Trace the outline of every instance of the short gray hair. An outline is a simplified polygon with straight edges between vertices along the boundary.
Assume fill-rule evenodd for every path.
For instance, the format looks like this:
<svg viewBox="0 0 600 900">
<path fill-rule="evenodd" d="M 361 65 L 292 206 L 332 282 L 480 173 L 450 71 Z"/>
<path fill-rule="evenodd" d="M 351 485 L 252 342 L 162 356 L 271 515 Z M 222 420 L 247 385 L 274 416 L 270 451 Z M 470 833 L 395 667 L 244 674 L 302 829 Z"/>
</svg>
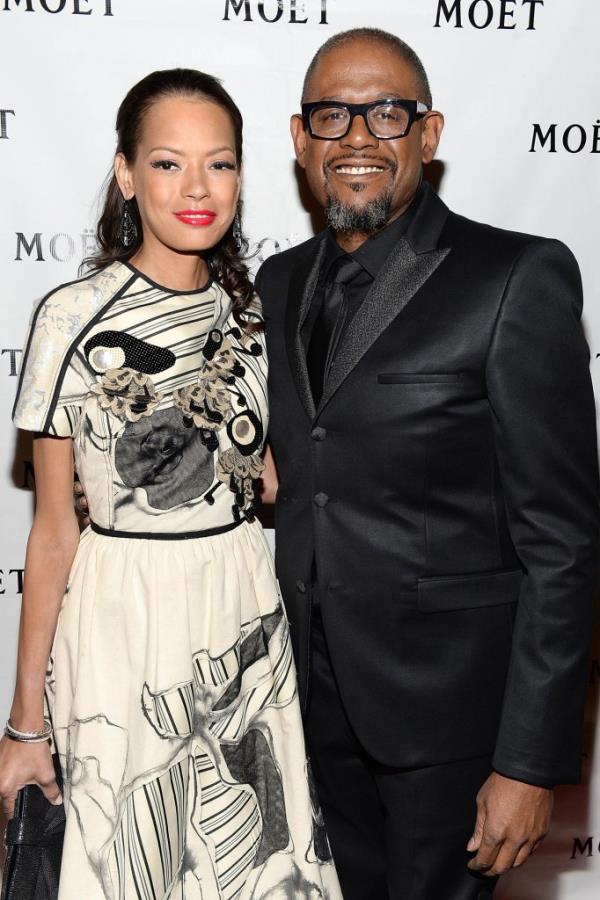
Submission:
<svg viewBox="0 0 600 900">
<path fill-rule="evenodd" d="M 411 66 L 416 77 L 419 92 L 421 96 L 417 98 L 430 106 L 432 105 L 432 96 L 428 77 L 425 69 L 419 57 L 411 47 L 399 38 L 391 33 L 377 28 L 361 27 L 337 33 L 329 38 L 316 52 L 309 65 L 304 79 L 302 93 L 302 103 L 308 99 L 310 84 L 316 68 L 321 59 L 330 51 L 344 46 L 351 43 L 355 40 L 365 40 L 385 45 Z"/>
</svg>

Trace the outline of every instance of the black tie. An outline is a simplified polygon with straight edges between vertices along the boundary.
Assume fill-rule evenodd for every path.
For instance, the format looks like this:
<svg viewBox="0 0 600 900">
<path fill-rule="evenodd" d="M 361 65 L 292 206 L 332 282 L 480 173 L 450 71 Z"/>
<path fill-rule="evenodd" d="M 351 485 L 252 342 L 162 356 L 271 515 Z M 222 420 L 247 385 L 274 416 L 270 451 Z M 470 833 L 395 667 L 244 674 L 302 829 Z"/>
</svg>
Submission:
<svg viewBox="0 0 600 900">
<path fill-rule="evenodd" d="M 346 287 L 364 267 L 349 255 L 345 254 L 333 263 L 327 277 L 322 305 L 314 323 L 307 351 L 307 367 L 315 404 L 319 404 L 323 391 L 323 386 L 331 365 L 346 315 Z"/>
</svg>

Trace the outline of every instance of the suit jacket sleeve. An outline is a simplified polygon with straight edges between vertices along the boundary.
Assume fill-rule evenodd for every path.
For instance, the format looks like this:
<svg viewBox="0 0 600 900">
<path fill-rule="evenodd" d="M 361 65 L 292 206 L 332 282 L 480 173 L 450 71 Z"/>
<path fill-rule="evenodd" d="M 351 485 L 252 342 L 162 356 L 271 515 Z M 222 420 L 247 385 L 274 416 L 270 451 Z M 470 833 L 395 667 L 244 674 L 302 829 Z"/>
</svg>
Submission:
<svg viewBox="0 0 600 900">
<path fill-rule="evenodd" d="M 514 264 L 497 319 L 487 362 L 486 375 L 493 420 L 497 455 L 512 539 L 525 572 L 514 625 L 513 647 L 494 762 L 495 769 L 506 776 L 533 784 L 548 785 L 579 780 L 583 710 L 596 598 L 598 563 L 598 482 L 594 400 L 589 372 L 589 354 L 581 326 L 582 292 L 578 267 L 570 251 L 559 242 L 539 239 L 528 245 Z"/>
</svg>

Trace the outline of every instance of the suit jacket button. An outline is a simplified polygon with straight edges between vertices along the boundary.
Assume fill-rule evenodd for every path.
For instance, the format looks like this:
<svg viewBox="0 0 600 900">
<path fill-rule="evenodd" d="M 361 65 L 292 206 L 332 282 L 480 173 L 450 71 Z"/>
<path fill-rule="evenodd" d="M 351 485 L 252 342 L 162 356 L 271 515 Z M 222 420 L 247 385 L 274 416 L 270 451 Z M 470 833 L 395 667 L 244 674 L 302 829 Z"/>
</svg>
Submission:
<svg viewBox="0 0 600 900">
<path fill-rule="evenodd" d="M 329 501 L 329 498 L 327 494 L 323 492 L 318 492 L 314 497 L 314 502 L 318 507 L 322 508 L 326 506 Z"/>
<path fill-rule="evenodd" d="M 306 593 L 306 586 L 305 582 L 300 579 L 299 578 L 296 582 L 296 587 L 299 592 L 303 594 Z"/>
<path fill-rule="evenodd" d="M 326 436 L 327 436 L 327 432 L 325 428 L 320 426 L 317 426 L 312 430 L 311 435 L 312 439 L 319 442 L 325 440 Z"/>
</svg>

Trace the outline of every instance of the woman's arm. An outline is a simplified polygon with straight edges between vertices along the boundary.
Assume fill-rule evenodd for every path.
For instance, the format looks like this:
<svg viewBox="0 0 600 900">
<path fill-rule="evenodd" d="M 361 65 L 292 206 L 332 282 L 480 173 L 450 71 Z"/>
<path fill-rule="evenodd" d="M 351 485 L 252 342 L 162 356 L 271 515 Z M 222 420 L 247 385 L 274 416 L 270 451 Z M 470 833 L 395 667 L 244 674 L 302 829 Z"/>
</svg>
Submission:
<svg viewBox="0 0 600 900">
<path fill-rule="evenodd" d="M 261 476 L 262 480 L 261 495 L 261 499 L 264 504 L 271 504 L 275 503 L 279 482 L 276 468 L 270 445 L 267 444 L 265 450 L 263 458 L 265 466 Z"/>
<path fill-rule="evenodd" d="M 16 687 L 10 716 L 12 725 L 20 731 L 34 731 L 43 729 L 45 676 L 60 608 L 72 562 L 78 545 L 79 531 L 72 500 L 73 462 L 72 440 L 68 438 L 54 438 L 39 436 L 34 441 L 34 466 L 36 486 L 36 508 L 27 548 L 20 628 Z M 16 792 L 26 783 L 38 783 L 52 802 L 60 802 L 60 795 L 55 782 L 48 744 L 24 744 L 4 737 L 0 743 L 0 793 L 7 815 L 11 814 Z"/>
</svg>

